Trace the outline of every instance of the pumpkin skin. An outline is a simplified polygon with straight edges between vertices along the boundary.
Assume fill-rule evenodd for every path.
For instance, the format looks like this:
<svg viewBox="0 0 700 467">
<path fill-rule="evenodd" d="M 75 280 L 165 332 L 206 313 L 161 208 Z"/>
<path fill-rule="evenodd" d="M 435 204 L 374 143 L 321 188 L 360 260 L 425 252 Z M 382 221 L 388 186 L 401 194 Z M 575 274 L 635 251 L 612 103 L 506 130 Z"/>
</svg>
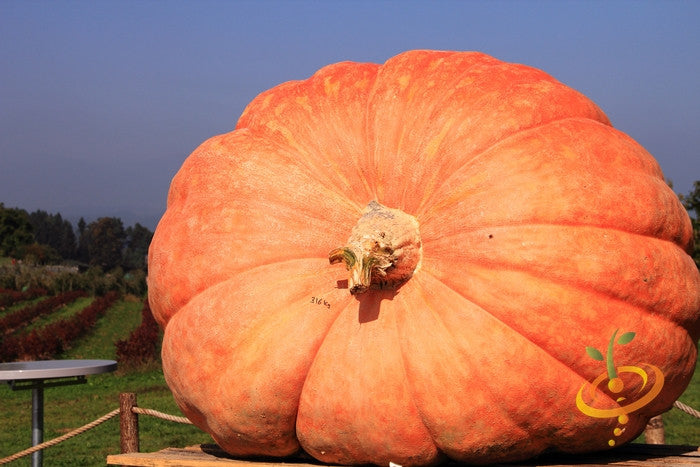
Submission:
<svg viewBox="0 0 700 467">
<path fill-rule="evenodd" d="M 590 100 L 539 70 L 471 52 L 408 51 L 380 65 L 348 62 L 326 66 L 307 80 L 284 83 L 258 96 L 247 107 L 233 132 L 208 139 L 190 155 L 172 181 L 166 211 L 157 228 L 149 252 L 149 299 L 154 315 L 165 330 L 162 354 L 165 377 L 183 413 L 233 455 L 287 456 L 302 450 L 329 463 L 427 465 L 450 459 L 473 463 L 516 461 L 550 450 L 576 453 L 604 449 L 636 438 L 651 417 L 668 409 L 687 386 L 694 370 L 700 326 L 700 276 L 690 256 L 692 233 L 689 219 L 652 156 L 631 138 L 612 127 L 603 112 Z M 372 200 L 412 216 L 419 226 L 422 257 L 411 277 L 397 286 L 349 293 L 347 268 L 328 262 L 329 251 L 344 245 L 363 211 Z M 658 393 L 632 412 L 610 417 L 592 416 L 576 405 L 581 393 L 596 395 L 581 406 L 621 407 L 654 389 Z M 617 395 L 594 382 L 607 368 L 586 349 L 607 349 L 626 387 Z M 614 341 L 616 332 L 635 332 L 633 342 Z"/>
</svg>

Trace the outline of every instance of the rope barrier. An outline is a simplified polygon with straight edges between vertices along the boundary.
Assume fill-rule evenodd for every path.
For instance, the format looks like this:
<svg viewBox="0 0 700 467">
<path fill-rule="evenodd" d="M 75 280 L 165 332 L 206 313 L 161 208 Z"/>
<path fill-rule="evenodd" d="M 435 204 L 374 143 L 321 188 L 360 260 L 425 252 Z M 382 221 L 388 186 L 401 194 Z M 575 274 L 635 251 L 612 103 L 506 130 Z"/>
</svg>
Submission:
<svg viewBox="0 0 700 467">
<path fill-rule="evenodd" d="M 674 407 L 675 407 L 684 412 L 688 414 L 697 418 L 700 418 L 700 411 L 696 410 L 689 406 L 677 400 L 674 403 Z"/>
<path fill-rule="evenodd" d="M 26 456 L 43 449 L 53 446 L 73 437 L 81 434 L 97 426 L 114 417 L 120 413 L 120 409 L 116 409 L 83 426 L 61 436 L 19 452 L 10 456 L 0 459 L 0 464 L 5 464 Z M 190 420 L 185 417 L 181 417 L 168 414 L 151 409 L 137 407 L 133 407 L 132 412 L 151 416 L 176 423 L 187 424 L 193 424 Z M 700 419 L 700 411 L 696 410 L 678 400 L 674 402 L 673 406 L 686 413 Z"/>
<path fill-rule="evenodd" d="M 73 437 L 81 434 L 103 423 L 119 414 L 120 409 L 116 409 L 83 426 L 61 436 L 19 452 L 10 456 L 0 459 L 0 464 L 5 464 L 26 456 L 43 449 L 53 446 Z M 175 416 L 154 410 L 138 407 L 133 407 L 132 412 L 151 416 L 176 423 L 187 424 L 193 424 L 190 420 L 185 417 Z"/>
<path fill-rule="evenodd" d="M 5 464 L 31 454 L 35 452 L 55 445 L 68 439 L 83 433 L 97 426 L 119 414 L 119 409 L 115 409 L 101 417 L 83 426 L 61 436 L 19 452 L 13 455 L 0 459 L 0 464 Z"/>
<path fill-rule="evenodd" d="M 148 415 L 165 420 L 183 424 L 193 424 L 188 418 L 184 417 L 175 416 L 163 413 L 155 410 L 138 407 L 133 407 L 132 410 L 135 413 Z"/>
</svg>

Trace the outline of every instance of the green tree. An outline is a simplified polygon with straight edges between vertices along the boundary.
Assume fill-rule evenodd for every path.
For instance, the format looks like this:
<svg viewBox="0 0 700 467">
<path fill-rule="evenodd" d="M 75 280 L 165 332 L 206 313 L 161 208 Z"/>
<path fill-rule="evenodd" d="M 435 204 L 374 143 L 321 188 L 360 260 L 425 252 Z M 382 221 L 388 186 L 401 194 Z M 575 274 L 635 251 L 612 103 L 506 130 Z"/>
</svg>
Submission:
<svg viewBox="0 0 700 467">
<path fill-rule="evenodd" d="M 690 215 L 694 233 L 695 247 L 692 256 L 696 264 L 700 269 L 700 180 L 696 180 L 694 183 L 693 190 L 688 193 L 688 195 L 679 195 L 681 202 Z"/>
<path fill-rule="evenodd" d="M 77 251 L 77 241 L 74 229 L 72 225 L 68 220 L 62 219 L 60 214 L 56 214 L 55 221 L 59 237 L 57 249 L 62 256 L 67 259 L 75 259 Z"/>
<path fill-rule="evenodd" d="M 122 264 L 122 251 L 126 238 L 126 234 L 121 219 L 112 217 L 102 217 L 88 225 L 84 234 L 89 258 L 89 265 L 100 266 L 103 270 L 108 271 Z"/>
<path fill-rule="evenodd" d="M 87 223 L 82 216 L 79 220 L 77 225 L 78 229 L 78 240 L 77 249 L 75 257 L 78 261 L 85 263 L 89 263 L 88 242 L 87 238 L 88 236 Z"/>
<path fill-rule="evenodd" d="M 145 270 L 146 268 L 148 249 L 154 233 L 147 228 L 138 223 L 133 226 L 126 229 L 126 242 L 123 260 L 123 265 L 126 270 L 140 269 Z"/>
<path fill-rule="evenodd" d="M 50 264 L 57 264 L 61 262 L 61 255 L 51 246 L 35 242 L 22 248 L 22 256 L 24 260 L 30 263 L 43 265 Z"/>
<path fill-rule="evenodd" d="M 38 210 L 29 214 L 29 218 L 33 228 L 35 241 L 40 244 L 51 246 L 63 259 L 74 259 L 76 255 L 76 240 L 75 233 L 72 226 L 69 221 L 63 219 L 61 214 L 48 214 L 46 211 Z"/>
<path fill-rule="evenodd" d="M 34 239 L 32 228 L 28 214 L 25 210 L 14 208 L 5 208 L 3 203 L 0 203 L 0 255 L 5 256 L 10 256 L 21 257 L 22 250 L 24 247 L 33 243 Z"/>
</svg>

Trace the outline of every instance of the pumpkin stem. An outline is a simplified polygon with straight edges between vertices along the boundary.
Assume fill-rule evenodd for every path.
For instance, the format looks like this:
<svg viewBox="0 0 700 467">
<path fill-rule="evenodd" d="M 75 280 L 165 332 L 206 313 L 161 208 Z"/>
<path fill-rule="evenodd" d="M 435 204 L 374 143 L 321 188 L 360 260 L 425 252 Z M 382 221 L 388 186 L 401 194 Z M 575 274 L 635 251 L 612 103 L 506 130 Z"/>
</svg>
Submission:
<svg viewBox="0 0 700 467">
<path fill-rule="evenodd" d="M 360 294 L 371 288 L 397 288 L 411 277 L 420 264 L 422 250 L 417 219 L 399 210 L 386 207 L 375 201 L 371 201 L 351 233 L 347 246 L 334 249 L 328 254 L 331 265 L 342 261 L 350 272 L 349 289 L 352 294 Z"/>
<path fill-rule="evenodd" d="M 351 271 L 351 277 L 349 281 L 349 287 L 352 294 L 362 293 L 370 287 L 372 272 L 372 264 L 375 263 L 370 256 L 363 256 L 358 259 L 351 249 L 345 247 L 332 250 L 329 254 L 329 260 L 332 265 L 339 262 L 344 262 L 348 270 Z"/>
</svg>

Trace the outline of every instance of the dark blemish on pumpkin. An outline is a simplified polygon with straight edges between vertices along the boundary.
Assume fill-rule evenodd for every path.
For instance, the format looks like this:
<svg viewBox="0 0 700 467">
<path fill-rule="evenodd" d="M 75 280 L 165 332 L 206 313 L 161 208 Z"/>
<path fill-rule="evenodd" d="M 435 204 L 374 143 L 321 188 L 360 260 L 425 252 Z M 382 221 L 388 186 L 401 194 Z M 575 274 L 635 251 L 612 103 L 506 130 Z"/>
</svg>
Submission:
<svg viewBox="0 0 700 467">
<path fill-rule="evenodd" d="M 490 239 L 494 238 L 493 237 L 493 234 L 489 234 L 488 237 Z"/>
<path fill-rule="evenodd" d="M 348 287 L 348 279 L 343 279 L 345 280 L 338 280 L 337 283 L 337 288 L 340 289 L 347 289 Z"/>
</svg>

